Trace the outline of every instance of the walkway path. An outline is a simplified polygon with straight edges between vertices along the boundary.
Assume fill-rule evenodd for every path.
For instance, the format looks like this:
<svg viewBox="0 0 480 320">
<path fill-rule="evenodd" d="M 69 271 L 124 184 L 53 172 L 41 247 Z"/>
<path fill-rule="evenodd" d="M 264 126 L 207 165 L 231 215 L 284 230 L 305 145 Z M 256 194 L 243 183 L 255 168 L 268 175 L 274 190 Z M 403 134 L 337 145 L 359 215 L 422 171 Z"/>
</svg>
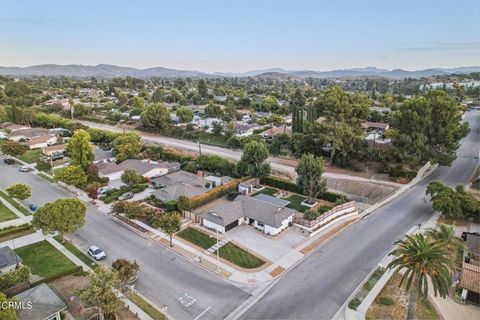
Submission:
<svg viewBox="0 0 480 320">
<path fill-rule="evenodd" d="M 224 238 L 220 240 L 211 247 L 204 251 L 204 255 L 205 253 L 208 257 L 209 256 L 218 250 L 222 247 L 229 242 L 230 242 L 230 239 L 226 238 Z"/>
</svg>

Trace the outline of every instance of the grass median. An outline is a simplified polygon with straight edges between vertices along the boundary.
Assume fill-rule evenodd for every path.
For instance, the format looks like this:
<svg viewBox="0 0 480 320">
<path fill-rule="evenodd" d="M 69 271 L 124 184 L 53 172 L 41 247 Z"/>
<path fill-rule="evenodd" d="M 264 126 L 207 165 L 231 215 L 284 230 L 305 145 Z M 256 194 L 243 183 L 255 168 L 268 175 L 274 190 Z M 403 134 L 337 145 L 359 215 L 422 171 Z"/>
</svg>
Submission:
<svg viewBox="0 0 480 320">
<path fill-rule="evenodd" d="M 96 262 L 92 260 L 89 256 L 84 253 L 79 249 L 72 243 L 70 241 L 66 240 L 62 243 L 59 236 L 55 236 L 54 239 L 61 244 L 68 250 L 88 266 L 94 270 L 99 266 Z"/>
<path fill-rule="evenodd" d="M 31 215 L 32 213 L 22 205 L 16 201 L 6 193 L 0 190 L 0 197 L 1 197 L 11 204 L 14 207 L 18 210 L 25 215 Z"/>
</svg>

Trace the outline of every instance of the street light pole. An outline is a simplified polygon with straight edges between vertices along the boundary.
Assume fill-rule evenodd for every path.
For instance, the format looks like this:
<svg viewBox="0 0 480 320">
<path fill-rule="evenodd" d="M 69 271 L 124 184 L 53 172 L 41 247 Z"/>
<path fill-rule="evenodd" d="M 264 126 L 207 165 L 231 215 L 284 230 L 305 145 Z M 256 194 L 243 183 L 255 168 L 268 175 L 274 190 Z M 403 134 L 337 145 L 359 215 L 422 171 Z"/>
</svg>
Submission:
<svg viewBox="0 0 480 320">
<path fill-rule="evenodd" d="M 218 245 L 219 241 L 218 236 L 218 229 L 216 229 L 217 246 L 217 273 L 220 273 L 219 262 L 219 250 Z"/>
</svg>

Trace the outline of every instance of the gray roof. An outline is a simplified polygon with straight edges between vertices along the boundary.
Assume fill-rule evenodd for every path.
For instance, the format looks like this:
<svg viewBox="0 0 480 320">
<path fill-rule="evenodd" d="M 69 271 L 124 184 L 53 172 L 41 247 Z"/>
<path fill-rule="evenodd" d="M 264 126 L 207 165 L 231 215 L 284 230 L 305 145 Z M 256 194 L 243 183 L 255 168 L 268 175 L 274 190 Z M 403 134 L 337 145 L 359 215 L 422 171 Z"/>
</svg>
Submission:
<svg viewBox="0 0 480 320">
<path fill-rule="evenodd" d="M 284 199 L 278 198 L 265 194 L 259 193 L 261 194 L 257 194 L 254 198 L 271 204 L 275 205 L 279 207 L 284 207 L 286 206 L 291 202 Z"/>
<path fill-rule="evenodd" d="M 166 162 L 157 163 L 146 160 L 128 159 L 118 164 L 111 162 L 100 162 L 96 164 L 100 173 L 104 175 L 126 170 L 124 169 L 135 169 L 139 175 L 143 175 L 152 170 L 156 168 L 165 168 L 170 169 L 170 163 Z"/>
<path fill-rule="evenodd" d="M 6 268 L 17 264 L 17 261 L 22 263 L 22 261 L 21 257 L 16 254 L 10 247 L 7 246 L 5 247 L 0 248 L 0 269 Z"/>
<path fill-rule="evenodd" d="M 24 129 L 20 129 L 13 131 L 10 135 L 11 137 L 20 136 L 33 137 L 48 134 L 48 130 L 44 128 L 28 128 Z"/>
<path fill-rule="evenodd" d="M 94 147 L 95 162 L 96 161 L 100 161 L 108 159 L 114 158 L 112 151 L 105 151 L 98 147 Z"/>
<path fill-rule="evenodd" d="M 67 306 L 55 293 L 52 289 L 49 288 L 46 284 L 42 283 L 42 284 L 22 292 L 15 296 L 20 302 L 24 303 L 31 302 L 34 308 L 30 309 L 21 309 L 17 311 L 17 315 L 20 320 L 42 320 L 49 317 L 57 312 L 64 310 Z"/>
<path fill-rule="evenodd" d="M 153 184 L 158 184 L 163 185 L 167 187 L 174 186 L 179 184 L 191 182 L 199 179 L 199 178 L 196 174 L 190 173 L 182 170 L 162 176 L 152 179 Z"/>
<path fill-rule="evenodd" d="M 181 183 L 158 190 L 153 191 L 152 193 L 158 200 L 164 201 L 177 200 L 180 196 L 193 197 L 201 194 L 211 189 L 205 188 L 204 184 L 201 184 L 199 180 L 192 181 L 194 182 Z"/>
<path fill-rule="evenodd" d="M 296 210 L 286 208 L 261 200 L 254 198 L 256 197 L 242 196 L 238 196 L 233 202 L 225 203 L 212 208 L 209 213 L 203 215 L 202 217 L 207 220 L 216 223 L 220 225 L 225 226 L 242 217 L 251 218 L 264 224 L 276 228 L 280 227 L 283 221 L 292 215 L 296 213 Z M 222 218 L 222 223 L 218 223 L 215 221 L 220 221 L 211 213 L 215 213 L 218 217 Z"/>
</svg>

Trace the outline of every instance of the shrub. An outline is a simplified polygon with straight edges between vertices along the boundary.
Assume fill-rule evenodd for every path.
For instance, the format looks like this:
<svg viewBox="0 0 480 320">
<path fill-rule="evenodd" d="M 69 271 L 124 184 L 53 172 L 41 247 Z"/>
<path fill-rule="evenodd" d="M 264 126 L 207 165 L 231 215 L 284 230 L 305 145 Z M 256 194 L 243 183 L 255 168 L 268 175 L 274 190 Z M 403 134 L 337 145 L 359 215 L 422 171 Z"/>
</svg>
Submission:
<svg viewBox="0 0 480 320">
<path fill-rule="evenodd" d="M 148 184 L 144 183 L 146 184 L 141 184 L 133 185 L 129 191 L 133 192 L 134 193 L 139 193 L 143 191 L 147 188 L 148 188 Z"/>
<path fill-rule="evenodd" d="M 38 161 L 37 162 L 36 169 L 40 171 L 46 171 L 44 172 L 51 170 L 51 166 L 49 162 L 48 161 L 40 160 Z"/>
<path fill-rule="evenodd" d="M 301 192 L 296 184 L 290 181 L 276 177 L 270 176 L 265 178 L 260 181 L 261 183 L 275 188 L 298 193 L 302 193 Z"/>
<path fill-rule="evenodd" d="M 304 213 L 303 217 L 308 220 L 314 220 L 319 217 L 320 213 L 318 210 L 314 209 L 309 209 Z"/>
<path fill-rule="evenodd" d="M 198 169 L 197 165 L 195 163 L 191 162 L 187 164 L 183 169 L 184 170 L 191 173 L 197 173 Z"/>
<path fill-rule="evenodd" d="M 147 217 L 151 216 L 155 214 L 155 210 L 145 204 L 138 202 L 121 201 L 117 201 L 112 207 L 112 213 L 121 214 L 125 214 L 129 219 L 133 219 L 141 217 Z"/>
<path fill-rule="evenodd" d="M 348 201 L 348 199 L 345 195 L 328 191 L 326 191 L 321 194 L 320 199 L 327 200 L 325 201 L 331 202 L 337 204 L 337 205 L 342 204 Z"/>
<path fill-rule="evenodd" d="M 148 204 L 158 208 L 165 208 L 165 204 L 160 200 L 155 197 L 154 195 L 150 195 L 144 199 L 147 204 L 148 202 Z"/>
<path fill-rule="evenodd" d="M 333 208 L 333 206 L 327 205 L 324 205 L 320 206 L 317 210 L 319 214 L 319 215 L 323 214 L 327 212 Z"/>
<path fill-rule="evenodd" d="M 166 211 L 169 212 L 177 211 L 178 209 L 177 201 L 175 200 L 170 200 L 165 203 Z"/>
<path fill-rule="evenodd" d="M 11 272 L 4 274 L 0 276 L 0 291 L 3 291 L 7 289 L 22 283 L 29 281 L 30 275 L 30 270 L 27 266 L 23 266 Z"/>
<path fill-rule="evenodd" d="M 393 299 L 384 296 L 380 296 L 378 299 L 378 303 L 385 306 L 393 306 L 395 303 Z"/>
</svg>

